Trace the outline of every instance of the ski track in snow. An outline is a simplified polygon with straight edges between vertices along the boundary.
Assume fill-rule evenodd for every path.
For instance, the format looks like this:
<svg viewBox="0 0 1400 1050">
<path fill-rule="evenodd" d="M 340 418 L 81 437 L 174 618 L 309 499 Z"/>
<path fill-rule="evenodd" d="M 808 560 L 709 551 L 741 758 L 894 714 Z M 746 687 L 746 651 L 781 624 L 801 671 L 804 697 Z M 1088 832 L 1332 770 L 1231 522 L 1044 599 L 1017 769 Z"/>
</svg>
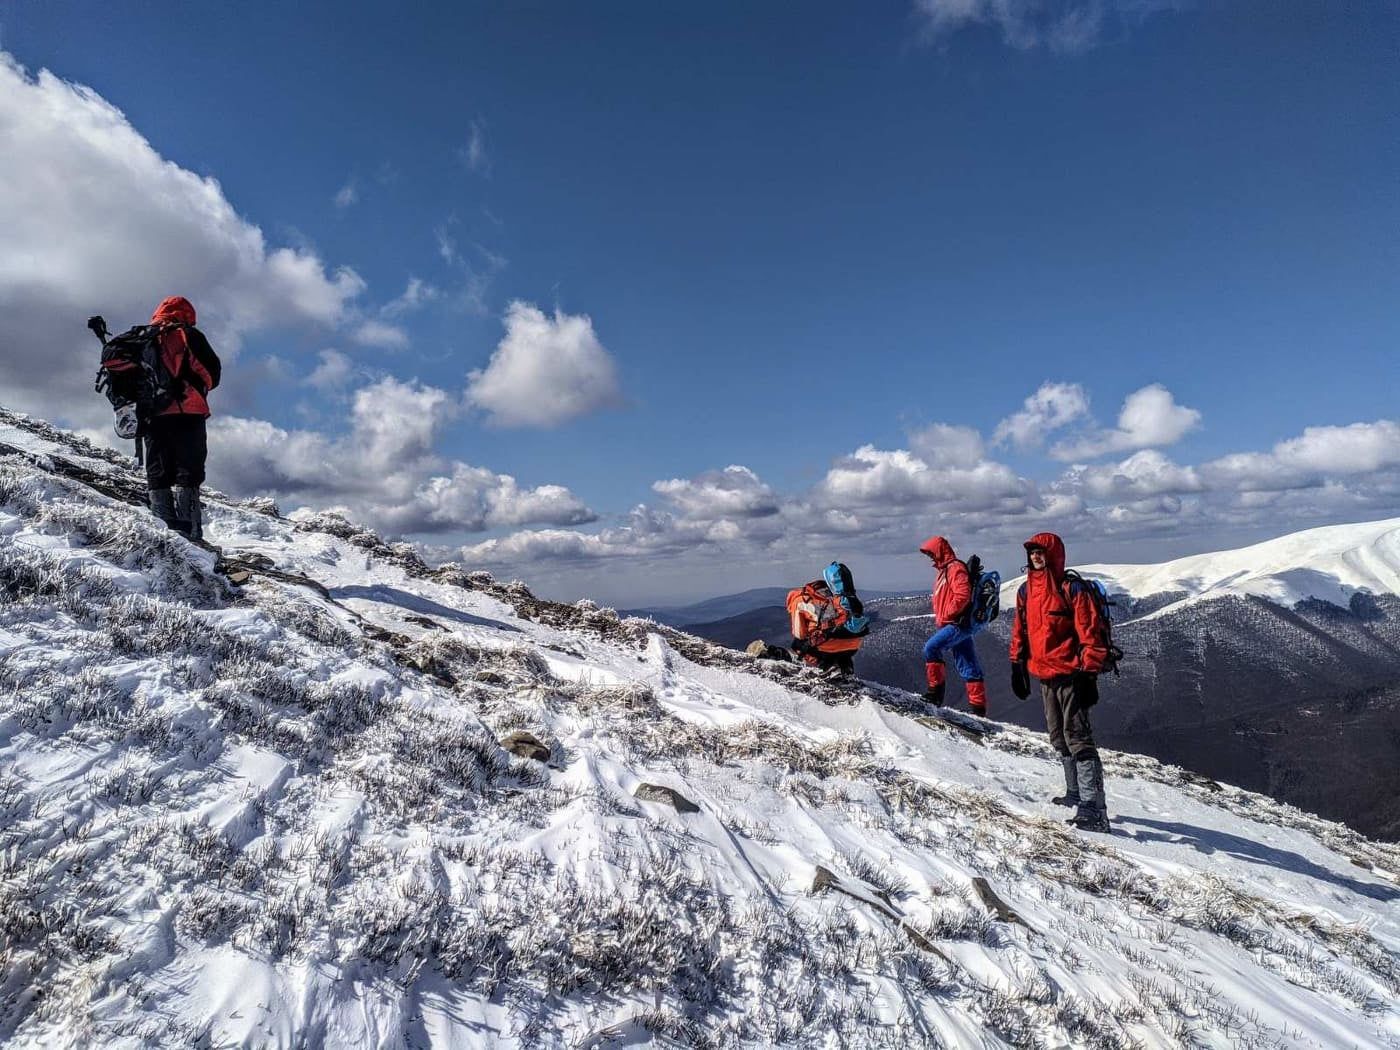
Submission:
<svg viewBox="0 0 1400 1050">
<path fill-rule="evenodd" d="M 213 556 L 165 532 L 144 512 L 51 471 L 60 456 L 123 487 L 118 462 L 41 425 L 1 414 L 0 485 L 0 904 L 4 951 L 0 1034 L 10 1046 L 1064 1046 L 1400 1046 L 1400 850 L 1274 802 L 1130 755 L 1106 754 L 1115 836 L 1077 835 L 1048 802 L 1061 773 L 1041 736 L 953 714 L 916 721 L 917 700 L 874 686 L 862 696 L 834 696 L 810 675 L 777 671 L 585 604 L 536 617 L 522 588 L 409 571 L 363 533 L 322 515 L 291 521 L 211 498 L 207 530 L 231 558 L 261 555 L 329 592 L 257 574 L 240 588 L 215 573 Z M 552 748 L 548 765 L 508 755 L 496 740 L 523 728 Z M 634 796 L 643 783 L 672 789 L 700 808 L 692 814 Z M 973 889 L 981 876 L 1020 921 L 1001 921 Z M 835 883 L 814 893 L 819 865 Z"/>
</svg>

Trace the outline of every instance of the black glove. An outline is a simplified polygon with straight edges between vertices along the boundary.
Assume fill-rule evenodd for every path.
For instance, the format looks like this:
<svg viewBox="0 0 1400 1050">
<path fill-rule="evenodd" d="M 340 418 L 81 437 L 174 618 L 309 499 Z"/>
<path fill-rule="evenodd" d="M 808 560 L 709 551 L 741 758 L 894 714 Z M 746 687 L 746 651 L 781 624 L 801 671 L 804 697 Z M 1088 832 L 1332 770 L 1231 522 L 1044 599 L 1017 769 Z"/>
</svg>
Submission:
<svg viewBox="0 0 1400 1050">
<path fill-rule="evenodd" d="M 1089 707 L 1099 703 L 1099 692 L 1097 682 L 1097 675 L 1089 672 L 1076 672 L 1075 690 L 1077 698 L 1082 706 Z"/>
<path fill-rule="evenodd" d="M 1017 661 L 1012 664 L 1011 684 L 1012 692 L 1018 699 L 1023 700 L 1027 699 L 1031 693 L 1030 678 L 1028 673 L 1027 664 L 1023 661 Z"/>
<path fill-rule="evenodd" d="M 791 646 L 792 651 L 800 656 L 805 654 L 813 648 L 810 642 L 805 639 L 794 637 Z"/>
</svg>

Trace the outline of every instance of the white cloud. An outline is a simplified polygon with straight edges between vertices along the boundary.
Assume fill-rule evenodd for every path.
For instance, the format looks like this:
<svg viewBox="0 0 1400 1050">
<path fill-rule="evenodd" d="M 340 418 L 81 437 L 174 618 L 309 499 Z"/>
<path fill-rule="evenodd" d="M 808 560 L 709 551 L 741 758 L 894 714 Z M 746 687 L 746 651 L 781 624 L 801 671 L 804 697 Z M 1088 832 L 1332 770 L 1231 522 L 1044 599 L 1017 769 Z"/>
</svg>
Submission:
<svg viewBox="0 0 1400 1050">
<path fill-rule="evenodd" d="M 552 319 L 532 304 L 517 301 L 510 304 L 504 320 L 507 331 L 485 369 L 471 372 L 466 400 L 485 413 L 490 424 L 507 427 L 550 427 L 621 404 L 615 361 L 596 337 L 590 317 L 556 311 Z"/>
<path fill-rule="evenodd" d="M 353 364 L 347 356 L 333 349 L 324 349 L 318 353 L 319 365 L 303 380 L 306 384 L 325 393 L 329 393 L 343 390 L 350 382 L 353 372 Z"/>
<path fill-rule="evenodd" d="M 1047 381 L 1034 393 L 1024 401 L 1022 410 L 1002 420 L 993 433 L 993 444 L 1000 445 L 1010 443 L 1021 449 L 1040 447 L 1051 432 L 1087 417 L 1089 412 L 1089 398 L 1083 387 L 1078 384 Z"/>
<path fill-rule="evenodd" d="M 778 514 L 779 505 L 772 489 L 747 467 L 732 465 L 721 471 L 706 472 L 693 479 L 671 479 L 654 482 L 652 488 L 678 508 L 681 513 L 688 518 L 705 521 L 728 518 L 756 518 Z"/>
<path fill-rule="evenodd" d="M 103 312 L 114 329 L 143 321 L 167 294 L 184 294 L 197 306 L 200 323 L 222 356 L 234 356 L 245 333 L 271 325 L 339 325 L 365 283 L 349 268 L 332 273 L 311 251 L 269 247 L 261 231 L 237 215 L 214 179 L 200 177 L 161 157 L 119 111 L 90 89 L 64 81 L 45 70 L 31 78 L 10 56 L 0 51 L 0 223 L 5 245 L 0 257 L 0 384 L 6 404 L 59 420 L 102 422 L 108 417 L 107 405 L 90 390 L 97 346 L 80 322 L 91 313 Z"/>
<path fill-rule="evenodd" d="M 1182 0 L 915 0 L 914 8 L 928 39 L 940 41 L 971 25 L 985 25 L 997 28 L 1007 46 L 1023 50 L 1042 47 L 1061 54 L 1078 54 L 1092 48 L 1111 30 L 1122 30 L 1139 23 L 1150 15 L 1182 6 Z"/>
<path fill-rule="evenodd" d="M 1004 464 L 983 459 L 955 465 L 935 457 L 933 462 L 909 450 L 884 450 L 868 445 L 837 461 L 814 491 L 813 498 L 819 506 L 887 515 L 916 511 L 975 511 L 999 508 L 1018 513 L 1033 502 L 1033 486 Z"/>
<path fill-rule="evenodd" d="M 1277 443 L 1269 453 L 1252 452 L 1227 455 L 1204 465 L 1201 472 L 1214 486 L 1249 492 L 1270 491 L 1318 487 L 1328 478 L 1343 478 L 1400 470 L 1400 421 L 1382 420 L 1374 422 L 1337 426 L 1307 427 L 1300 436 Z"/>
<path fill-rule="evenodd" d="M 359 196 L 357 183 L 355 179 L 351 178 L 338 190 L 333 199 L 336 208 L 343 211 L 355 204 Z"/>
<path fill-rule="evenodd" d="M 417 310 L 438 299 L 441 294 L 439 289 L 416 277 L 410 277 L 404 292 L 384 306 L 380 311 L 383 316 L 394 318 Z"/>
<path fill-rule="evenodd" d="M 479 174 L 490 174 L 490 159 L 488 155 L 485 137 L 485 124 L 480 118 L 474 118 L 470 123 L 467 143 L 458 152 L 459 157 L 469 171 Z"/>
<path fill-rule="evenodd" d="M 1120 463 L 1076 468 L 1067 477 L 1087 495 L 1098 500 L 1143 499 L 1203 491 L 1205 486 L 1195 469 L 1176 465 L 1159 451 L 1148 449 L 1136 453 Z"/>
<path fill-rule="evenodd" d="M 374 319 L 365 319 L 351 333 L 351 337 L 358 345 L 394 350 L 406 348 L 409 344 L 408 334 L 398 326 Z"/>
<path fill-rule="evenodd" d="M 1056 459 L 1067 460 L 1093 459 L 1104 455 L 1173 444 L 1199 425 L 1201 412 L 1177 404 L 1171 392 L 1159 384 L 1152 384 L 1127 395 L 1119 415 L 1117 428 L 1097 431 L 1079 439 L 1058 443 L 1050 452 Z"/>
<path fill-rule="evenodd" d="M 434 451 L 443 427 L 458 411 L 448 392 L 420 384 L 384 379 L 354 392 L 348 433 L 337 439 L 312 431 L 287 430 L 263 421 L 233 417 L 215 417 L 210 423 L 210 482 L 236 495 L 267 494 L 320 506 L 332 501 L 346 505 L 356 518 L 380 529 L 411 534 L 443 533 L 517 527 L 527 524 L 575 525 L 595 521 L 596 515 L 567 489 L 553 484 L 523 489 L 512 476 L 444 459 Z"/>
</svg>

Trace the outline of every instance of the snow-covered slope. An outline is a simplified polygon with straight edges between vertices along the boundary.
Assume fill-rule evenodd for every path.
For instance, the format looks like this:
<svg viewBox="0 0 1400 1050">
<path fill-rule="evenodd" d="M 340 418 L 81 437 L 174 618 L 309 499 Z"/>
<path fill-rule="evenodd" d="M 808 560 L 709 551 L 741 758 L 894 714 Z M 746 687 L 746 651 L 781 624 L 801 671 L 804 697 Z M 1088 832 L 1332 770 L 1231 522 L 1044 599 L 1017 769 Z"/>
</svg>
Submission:
<svg viewBox="0 0 1400 1050">
<path fill-rule="evenodd" d="M 1346 607 L 1356 592 L 1400 595 L 1400 518 L 1380 521 L 1314 528 L 1234 550 L 1195 555 L 1156 565 L 1090 564 L 1076 567 L 1085 575 L 1102 580 L 1114 592 L 1140 599 L 1167 594 L 1181 595 L 1177 601 L 1154 613 L 1160 615 L 1196 601 L 1228 596 L 1254 596 L 1290 607 L 1310 597 Z M 1012 600 L 1023 577 L 1009 582 L 1003 590 L 1003 601 Z"/>
<path fill-rule="evenodd" d="M 1064 1046 L 1400 1046 L 1400 851 L 1288 807 L 1130 755 L 1106 755 L 1117 836 L 1072 834 L 1047 802 L 1060 772 L 1040 734 L 924 710 L 913 696 L 878 687 L 846 688 L 587 605 L 558 606 L 459 568 L 436 569 L 329 514 L 289 521 L 262 507 L 212 501 L 207 531 L 227 549 L 225 562 L 163 531 L 136 504 L 140 488 L 115 460 L 43 426 L 0 414 L 0 1035 L 14 1046 Z M 549 753 L 545 761 L 511 754 L 499 742 L 526 731 Z"/>
</svg>

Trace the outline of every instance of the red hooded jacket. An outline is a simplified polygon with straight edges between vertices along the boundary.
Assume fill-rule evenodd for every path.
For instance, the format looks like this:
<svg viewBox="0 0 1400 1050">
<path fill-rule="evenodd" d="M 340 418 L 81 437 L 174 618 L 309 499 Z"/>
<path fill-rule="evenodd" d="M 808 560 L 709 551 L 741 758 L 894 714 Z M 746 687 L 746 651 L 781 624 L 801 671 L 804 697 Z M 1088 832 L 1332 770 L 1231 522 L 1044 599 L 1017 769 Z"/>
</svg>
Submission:
<svg viewBox="0 0 1400 1050">
<path fill-rule="evenodd" d="M 932 608 L 936 624 L 940 626 L 956 622 L 965 614 L 972 599 L 970 578 L 965 564 L 957 559 L 952 547 L 942 536 L 934 536 L 925 541 L 919 549 L 931 557 L 937 569 L 937 573 L 931 596 Z"/>
<path fill-rule="evenodd" d="M 210 413 L 206 395 L 218 385 L 221 375 L 221 365 L 204 335 L 195 327 L 196 317 L 195 309 L 187 299 L 175 295 L 164 300 L 152 314 L 151 325 L 167 326 L 160 335 L 162 361 L 170 375 L 180 381 L 180 391 L 174 402 L 162 411 L 160 415 L 186 414 L 208 417 Z"/>
<path fill-rule="evenodd" d="M 1010 661 L 1027 663 L 1029 673 L 1040 679 L 1064 676 L 1079 671 L 1097 673 L 1104 670 L 1110 654 L 1103 643 L 1104 633 L 1099 610 L 1091 595 L 1081 587 L 1067 585 L 1065 578 L 1065 550 L 1063 542 L 1056 534 L 1045 532 L 1031 537 L 1024 545 L 1028 551 L 1036 546 L 1046 552 L 1045 570 L 1028 569 L 1026 583 L 1018 592 L 1010 646 Z"/>
</svg>

